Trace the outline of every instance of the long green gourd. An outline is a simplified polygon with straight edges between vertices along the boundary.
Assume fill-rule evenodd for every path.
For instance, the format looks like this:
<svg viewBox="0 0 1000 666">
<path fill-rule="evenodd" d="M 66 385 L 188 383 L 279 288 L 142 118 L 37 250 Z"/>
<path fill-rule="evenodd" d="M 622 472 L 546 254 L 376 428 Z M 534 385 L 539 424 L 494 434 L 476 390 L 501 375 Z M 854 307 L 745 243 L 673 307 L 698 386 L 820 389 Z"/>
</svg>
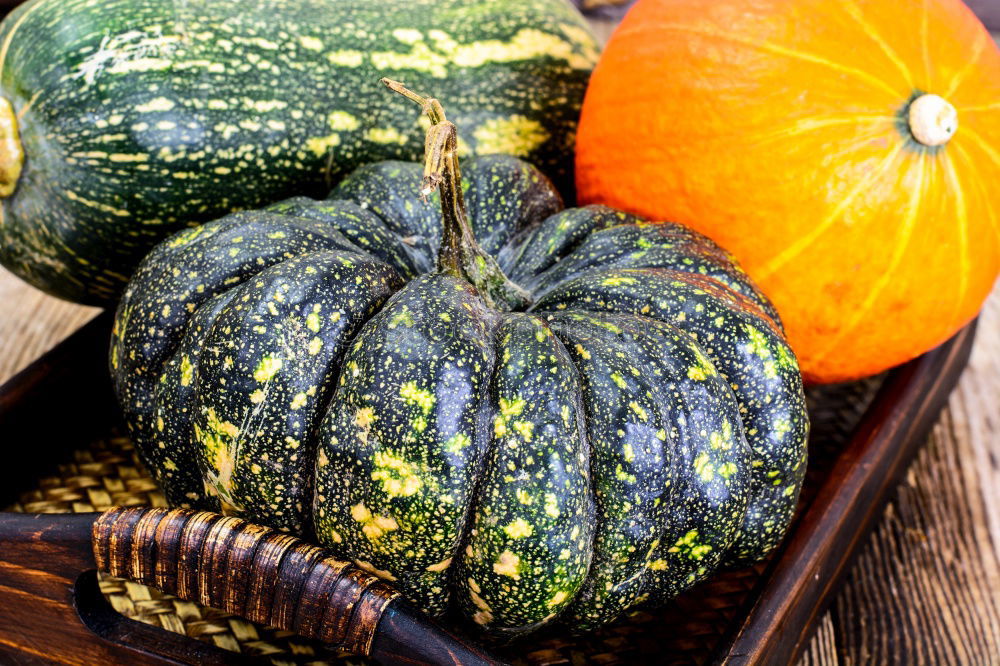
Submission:
<svg viewBox="0 0 1000 666">
<path fill-rule="evenodd" d="M 295 194 L 320 195 L 358 164 L 387 159 L 420 159 L 424 134 L 406 100 L 385 95 L 376 82 L 382 74 L 401 78 L 417 90 L 433 89 L 462 129 L 464 155 L 518 154 L 546 171 L 564 191 L 570 189 L 573 139 L 584 88 L 597 56 L 597 46 L 577 12 L 561 0 L 185 0 L 32 0 L 12 12 L 0 27 L 0 263 L 40 289 L 73 301 L 107 305 L 117 297 L 140 258 L 159 240 L 182 227 Z"/>
</svg>

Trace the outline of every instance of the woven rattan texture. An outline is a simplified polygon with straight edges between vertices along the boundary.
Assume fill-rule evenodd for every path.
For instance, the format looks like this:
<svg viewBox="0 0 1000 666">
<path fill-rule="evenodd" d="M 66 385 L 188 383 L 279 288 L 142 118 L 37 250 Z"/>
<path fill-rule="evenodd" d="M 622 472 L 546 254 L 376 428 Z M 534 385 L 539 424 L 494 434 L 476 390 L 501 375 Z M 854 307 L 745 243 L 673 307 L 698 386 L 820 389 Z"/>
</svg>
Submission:
<svg viewBox="0 0 1000 666">
<path fill-rule="evenodd" d="M 692 590 L 662 609 L 635 612 L 612 626 L 585 636 L 570 636 L 563 632 L 550 632 L 503 650 L 502 656 L 518 664 L 536 666 L 563 664 L 581 664 L 700 663 L 708 656 L 742 606 L 764 566 L 750 569 L 724 573 Z M 218 647 L 248 655 L 269 656 L 274 664 L 364 664 L 365 660 L 341 653 L 283 631 L 257 625 L 226 613 L 167 595 L 149 587 L 103 575 L 99 585 L 113 607 L 127 617 L 214 644 Z M 73 460 L 59 465 L 55 474 L 38 480 L 36 488 L 22 495 L 19 502 L 8 510 L 45 513 L 95 512 L 114 506 L 165 506 L 164 498 L 141 465 L 129 439 L 113 434 L 74 453 Z M 815 390 L 809 396 L 813 433 L 810 445 L 810 471 L 802 501 L 810 501 L 837 451 L 846 442 L 878 386 L 879 379 Z"/>
<path fill-rule="evenodd" d="M 319 644 L 299 638 L 289 632 L 261 626 L 224 612 L 162 593 L 155 589 L 101 574 L 99 587 L 115 609 L 127 617 L 210 643 L 218 647 L 247 655 L 270 656 L 273 664 L 364 664 L 364 660 L 346 654 L 334 652 Z M 76 451 L 71 462 L 59 465 L 57 474 L 39 480 L 35 489 L 22 495 L 19 502 L 6 510 L 43 513 L 78 513 L 103 511 L 111 506 L 167 506 L 162 495 L 139 461 L 131 443 L 127 438 L 113 435 L 95 442 L 88 449 Z"/>
</svg>

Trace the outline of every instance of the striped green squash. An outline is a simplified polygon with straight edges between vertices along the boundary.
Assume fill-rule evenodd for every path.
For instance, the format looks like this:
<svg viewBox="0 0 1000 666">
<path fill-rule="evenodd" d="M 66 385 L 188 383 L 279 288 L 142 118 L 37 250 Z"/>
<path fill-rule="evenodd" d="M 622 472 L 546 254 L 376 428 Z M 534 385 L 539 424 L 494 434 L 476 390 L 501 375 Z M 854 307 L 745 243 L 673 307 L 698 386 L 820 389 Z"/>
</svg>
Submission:
<svg viewBox="0 0 1000 666">
<path fill-rule="evenodd" d="M 390 161 L 359 167 L 322 200 L 297 197 L 261 210 L 236 213 L 170 238 L 150 252 L 129 284 L 117 313 L 110 359 L 116 390 L 138 450 L 174 505 L 219 510 L 293 532 L 307 534 L 392 582 L 431 613 L 455 608 L 473 625 L 500 637 L 515 637 L 557 620 L 581 630 L 602 625 L 637 604 L 662 602 L 727 564 L 754 562 L 779 543 L 794 510 L 805 467 L 807 419 L 798 367 L 770 305 L 725 252 L 701 235 L 674 224 L 652 224 L 601 206 L 563 210 L 558 193 L 536 168 L 512 156 L 476 156 L 463 162 L 460 185 L 453 126 L 431 105 L 436 122 L 429 131 L 426 179 L 419 163 Z"/>
<path fill-rule="evenodd" d="M 68 300 L 105 305 L 117 297 L 138 261 L 156 242 L 180 228 L 296 194 L 319 195 L 359 164 L 386 159 L 420 159 L 423 134 L 405 100 L 388 98 L 377 86 L 380 75 L 399 77 L 416 89 L 434 89 L 462 128 L 464 155 L 507 153 L 524 157 L 552 175 L 561 189 L 570 189 L 575 125 L 587 80 L 598 50 L 580 15 L 563 0 L 335 0 L 31 0 L 11 13 L 0 27 L 0 263 L 36 286 Z"/>
</svg>

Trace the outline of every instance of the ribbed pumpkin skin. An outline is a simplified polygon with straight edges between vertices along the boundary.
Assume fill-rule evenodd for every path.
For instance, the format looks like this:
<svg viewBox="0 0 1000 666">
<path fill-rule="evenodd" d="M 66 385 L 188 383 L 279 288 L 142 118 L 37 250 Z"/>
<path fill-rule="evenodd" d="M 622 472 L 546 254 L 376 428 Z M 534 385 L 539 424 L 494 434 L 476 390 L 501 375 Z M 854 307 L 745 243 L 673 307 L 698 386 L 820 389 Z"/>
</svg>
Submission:
<svg viewBox="0 0 1000 666">
<path fill-rule="evenodd" d="M 319 195 L 358 165 L 384 159 L 420 159 L 424 132 L 413 122 L 414 108 L 403 98 L 383 94 L 378 77 L 393 75 L 419 90 L 433 88 L 461 127 L 469 154 L 509 153 L 525 157 L 552 174 L 558 185 L 570 191 L 573 137 L 586 82 L 598 50 L 581 17 L 561 0 L 170 0 L 33 0 L 14 10 L 0 28 L 0 93 L 17 111 L 26 163 L 14 194 L 3 201 L 0 235 L 0 263 L 34 285 L 66 299 L 107 306 L 114 302 L 140 258 L 158 241 L 182 227 L 295 194 Z"/>
<path fill-rule="evenodd" d="M 914 2 L 842 0 L 718 0 L 639 0 L 612 37 L 588 87 L 578 136 L 577 179 L 580 201 L 603 203 L 657 219 L 672 219 L 703 232 L 731 251 L 778 307 L 807 380 L 825 383 L 872 374 L 914 357 L 946 339 L 977 312 L 1000 269 L 1000 51 L 974 15 L 958 0 Z M 948 143 L 932 149 L 915 141 L 905 120 L 909 101 L 922 92 L 941 95 L 958 110 L 958 130 Z"/>
<path fill-rule="evenodd" d="M 258 211 L 236 213 L 165 240 L 143 261 L 126 290 L 117 314 L 109 360 L 116 389 L 138 450 L 174 505 L 221 510 L 290 531 L 310 534 L 360 565 L 384 576 L 433 614 L 451 609 L 501 638 L 524 634 L 556 618 L 580 630 L 605 624 L 636 603 L 660 603 L 726 564 L 756 561 L 778 543 L 793 513 L 805 467 L 807 421 L 798 366 L 763 296 L 722 250 L 700 235 L 674 224 L 652 224 L 602 206 L 564 210 L 553 185 L 529 164 L 508 156 L 472 158 L 463 164 L 465 198 L 477 237 L 507 274 L 537 298 L 528 313 L 490 308 L 470 282 L 433 268 L 442 226 L 439 194 L 421 200 L 422 167 L 417 163 L 382 162 L 357 169 L 322 202 L 299 197 Z"/>
</svg>

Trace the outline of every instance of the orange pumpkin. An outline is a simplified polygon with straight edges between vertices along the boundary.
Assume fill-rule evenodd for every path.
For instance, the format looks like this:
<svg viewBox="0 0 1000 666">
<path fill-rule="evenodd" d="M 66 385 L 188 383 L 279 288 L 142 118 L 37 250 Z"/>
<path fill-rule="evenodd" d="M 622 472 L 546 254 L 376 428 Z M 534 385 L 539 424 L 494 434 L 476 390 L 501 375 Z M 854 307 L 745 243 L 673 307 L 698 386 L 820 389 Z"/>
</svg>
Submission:
<svg viewBox="0 0 1000 666">
<path fill-rule="evenodd" d="M 775 302 L 808 381 L 827 382 L 869 375 L 909 359 L 942 342 L 976 314 L 997 276 L 1000 257 L 1000 50 L 973 14 L 957 0 L 640 0 L 612 37 L 589 85 L 578 134 L 577 183 L 581 203 L 599 202 L 654 218 L 680 221 L 708 235 L 730 250 Z"/>
</svg>

